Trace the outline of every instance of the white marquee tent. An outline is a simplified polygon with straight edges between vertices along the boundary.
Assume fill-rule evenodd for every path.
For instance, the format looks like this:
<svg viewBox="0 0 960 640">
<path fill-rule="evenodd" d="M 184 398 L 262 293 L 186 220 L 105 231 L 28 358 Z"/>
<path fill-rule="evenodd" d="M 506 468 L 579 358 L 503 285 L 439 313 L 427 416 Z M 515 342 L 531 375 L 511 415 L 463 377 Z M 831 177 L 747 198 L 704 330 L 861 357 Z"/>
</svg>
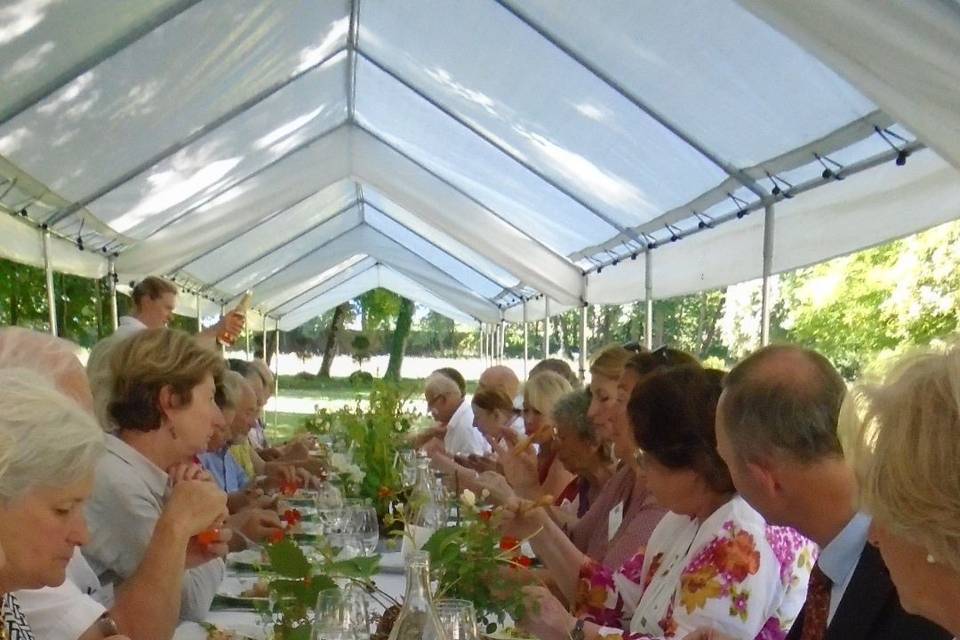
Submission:
<svg viewBox="0 0 960 640">
<path fill-rule="evenodd" d="M 499 326 L 591 303 L 616 303 L 689 293 L 808 265 L 960 217 L 960 1 L 873 2 L 866 0 L 601 0 L 139 0 L 3 0 L 0 11 L 0 209 L 0 256 L 92 278 L 114 271 L 123 282 L 150 274 L 168 275 L 196 296 L 181 296 L 185 312 L 213 314 L 251 288 L 257 302 L 253 325 L 290 329 L 373 287 L 386 287 L 459 321 Z"/>
</svg>

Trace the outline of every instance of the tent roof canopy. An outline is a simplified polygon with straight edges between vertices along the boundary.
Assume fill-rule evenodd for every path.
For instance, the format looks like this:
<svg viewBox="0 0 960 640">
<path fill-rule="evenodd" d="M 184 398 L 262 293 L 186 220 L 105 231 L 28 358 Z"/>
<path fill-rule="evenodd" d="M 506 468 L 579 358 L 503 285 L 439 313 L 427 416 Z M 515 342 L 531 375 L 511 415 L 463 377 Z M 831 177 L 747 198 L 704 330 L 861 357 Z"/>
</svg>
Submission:
<svg viewBox="0 0 960 640">
<path fill-rule="evenodd" d="M 400 3 L 377 0 L 262 2 L 255 0 L 148 0 L 118 12 L 110 0 L 28 4 L 19 18 L 0 30 L 5 89 L 0 98 L 0 205 L 106 256 L 114 253 L 122 279 L 164 274 L 225 305 L 252 288 L 257 308 L 289 329 L 370 288 L 384 286 L 460 321 L 519 320 L 523 301 L 551 300 L 554 313 L 586 302 L 617 303 L 642 297 L 644 251 L 665 268 L 657 295 L 676 295 L 760 275 L 760 216 L 748 215 L 774 203 L 786 222 L 776 241 L 786 249 L 777 270 L 795 268 L 955 217 L 960 196 L 956 172 L 849 83 L 733 0 L 710 2 L 495 0 Z M 877 173 L 890 174 L 879 184 L 917 186 L 930 210 L 906 224 L 893 206 L 876 206 Z M 106 261 L 56 245 L 54 266 L 75 273 L 103 276 Z M 21 228 L 0 251 L 13 258 L 35 263 L 39 244 Z M 852 234 L 808 226 L 810 221 L 858 230 Z M 892 163 L 901 151 L 915 155 L 903 168 Z M 3 233 L 18 225 L 3 217 Z"/>
</svg>

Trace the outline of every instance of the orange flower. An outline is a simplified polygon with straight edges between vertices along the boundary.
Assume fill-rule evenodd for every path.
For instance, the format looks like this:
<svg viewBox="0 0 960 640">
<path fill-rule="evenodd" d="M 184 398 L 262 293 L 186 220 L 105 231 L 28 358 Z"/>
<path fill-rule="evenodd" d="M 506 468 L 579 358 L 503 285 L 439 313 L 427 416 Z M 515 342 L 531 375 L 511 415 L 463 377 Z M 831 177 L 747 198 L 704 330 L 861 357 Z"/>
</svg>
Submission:
<svg viewBox="0 0 960 640">
<path fill-rule="evenodd" d="M 528 568 L 532 565 L 532 558 L 522 555 L 520 555 L 511 561 L 512 564 L 519 567 Z"/>
<path fill-rule="evenodd" d="M 716 559 L 721 572 L 728 575 L 737 582 L 741 582 L 758 571 L 760 562 L 760 555 L 755 547 L 752 534 L 742 531 L 738 531 L 733 538 L 722 545 L 717 551 Z"/>
<path fill-rule="evenodd" d="M 281 529 L 276 529 L 270 534 L 268 538 L 271 543 L 277 543 L 281 542 L 284 538 L 284 531 Z"/>
<path fill-rule="evenodd" d="M 298 510 L 294 509 L 288 509 L 282 515 L 281 519 L 287 522 L 289 526 L 293 527 L 302 520 L 302 514 Z"/>
<path fill-rule="evenodd" d="M 394 492 L 391 488 L 384 486 L 380 486 L 378 490 L 377 494 L 379 498 L 384 499 L 394 496 Z"/>
<path fill-rule="evenodd" d="M 478 515 L 479 519 L 484 522 L 488 522 L 492 519 L 493 511 L 491 510 L 481 510 Z"/>
<path fill-rule="evenodd" d="M 286 482 L 281 483 L 280 488 L 281 493 L 285 496 L 292 496 L 297 493 L 298 488 L 298 484 L 295 482 L 284 481 Z"/>
<path fill-rule="evenodd" d="M 500 541 L 499 546 L 501 550 L 506 551 L 513 551 L 517 550 L 520 546 L 520 542 L 517 538 L 510 536 L 503 536 Z"/>
<path fill-rule="evenodd" d="M 706 565 L 695 572 L 682 575 L 681 580 L 681 602 L 689 614 L 698 609 L 703 608 L 708 600 L 722 595 L 723 589 L 716 568 L 710 565 Z"/>
</svg>

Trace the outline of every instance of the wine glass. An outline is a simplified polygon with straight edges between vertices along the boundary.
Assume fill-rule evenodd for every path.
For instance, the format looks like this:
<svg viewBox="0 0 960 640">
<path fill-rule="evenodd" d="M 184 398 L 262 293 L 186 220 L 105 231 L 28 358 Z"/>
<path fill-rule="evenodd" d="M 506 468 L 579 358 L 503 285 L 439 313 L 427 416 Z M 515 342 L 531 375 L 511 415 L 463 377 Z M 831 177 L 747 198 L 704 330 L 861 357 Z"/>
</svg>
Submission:
<svg viewBox="0 0 960 640">
<path fill-rule="evenodd" d="M 417 469 L 417 458 L 415 450 L 405 450 L 400 452 L 400 463 L 401 479 L 404 487 L 410 488 L 416 483 Z"/>
<path fill-rule="evenodd" d="M 355 526 L 355 532 L 360 540 L 363 555 L 368 556 L 373 554 L 376 550 L 379 540 L 379 519 L 375 507 L 364 504 L 351 507 L 352 516 Z"/>
<path fill-rule="evenodd" d="M 443 599 L 434 603 L 437 615 L 442 627 L 446 632 L 447 640 L 479 640 L 479 634 L 474 606 L 470 601 L 458 599 Z"/>
<path fill-rule="evenodd" d="M 314 623 L 310 640 L 364 640 L 369 637 L 370 623 L 366 594 L 352 585 L 342 589 L 334 588 L 324 590 L 319 593 L 315 612 Z"/>
</svg>

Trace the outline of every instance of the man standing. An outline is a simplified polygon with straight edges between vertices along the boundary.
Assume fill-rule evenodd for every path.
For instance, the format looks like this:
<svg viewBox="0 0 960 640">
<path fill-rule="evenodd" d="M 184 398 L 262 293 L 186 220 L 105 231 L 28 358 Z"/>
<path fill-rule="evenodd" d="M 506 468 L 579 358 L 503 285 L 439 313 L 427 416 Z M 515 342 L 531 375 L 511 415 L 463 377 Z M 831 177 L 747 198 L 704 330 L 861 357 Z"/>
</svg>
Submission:
<svg viewBox="0 0 960 640">
<path fill-rule="evenodd" d="M 743 361 L 726 376 L 717 414 L 718 451 L 728 466 L 738 492 L 772 524 L 792 527 L 818 544 L 822 550 L 811 575 L 806 602 L 786 638 L 796 640 L 928 640 L 949 639 L 948 633 L 923 619 L 904 613 L 879 552 L 868 541 L 870 518 L 856 510 L 857 487 L 854 474 L 845 462 L 837 433 L 838 416 L 847 391 L 843 379 L 823 356 L 806 349 L 786 345 L 763 348 Z M 703 630 L 695 638 L 718 637 Z"/>
</svg>

